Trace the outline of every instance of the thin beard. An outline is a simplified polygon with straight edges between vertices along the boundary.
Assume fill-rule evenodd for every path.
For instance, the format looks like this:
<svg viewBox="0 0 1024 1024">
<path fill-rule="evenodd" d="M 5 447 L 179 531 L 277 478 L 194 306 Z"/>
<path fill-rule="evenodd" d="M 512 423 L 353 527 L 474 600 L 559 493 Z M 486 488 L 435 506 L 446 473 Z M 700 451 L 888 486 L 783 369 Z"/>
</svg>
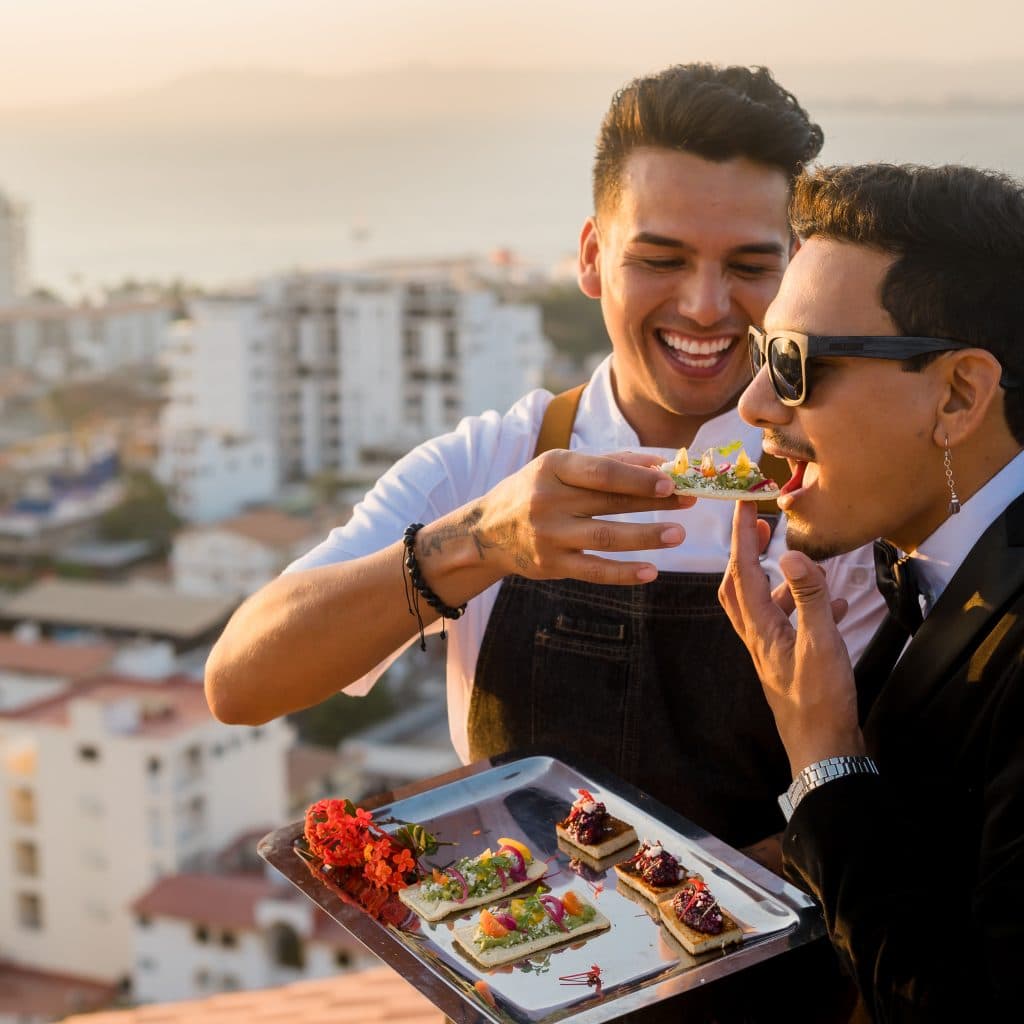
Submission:
<svg viewBox="0 0 1024 1024">
<path fill-rule="evenodd" d="M 793 525 L 787 524 L 786 541 L 787 547 L 791 550 L 800 552 L 806 555 L 815 562 L 820 562 L 834 557 L 845 552 L 835 543 L 829 544 L 822 542 L 816 542 L 804 535 L 795 533 Z"/>
</svg>

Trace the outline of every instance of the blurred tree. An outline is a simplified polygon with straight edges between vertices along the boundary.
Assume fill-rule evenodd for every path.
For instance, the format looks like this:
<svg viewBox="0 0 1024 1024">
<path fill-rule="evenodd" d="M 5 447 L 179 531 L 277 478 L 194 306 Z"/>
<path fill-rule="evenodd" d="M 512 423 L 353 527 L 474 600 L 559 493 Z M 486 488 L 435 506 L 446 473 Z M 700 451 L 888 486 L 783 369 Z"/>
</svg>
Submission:
<svg viewBox="0 0 1024 1024">
<path fill-rule="evenodd" d="M 554 346 L 556 350 L 582 364 L 586 357 L 594 353 L 606 353 L 610 347 L 601 312 L 600 303 L 583 295 L 575 283 L 552 284 L 544 289 L 531 291 L 522 296 L 523 300 L 537 303 L 541 308 L 544 333 Z"/>
<path fill-rule="evenodd" d="M 378 684 L 364 697 L 352 697 L 339 692 L 321 703 L 288 716 L 290 721 L 296 725 L 302 742 L 323 746 L 334 747 L 343 739 L 392 715 L 397 707 L 397 702 L 386 686 Z"/>
<path fill-rule="evenodd" d="M 180 524 L 180 520 L 171 509 L 166 491 L 151 475 L 143 471 L 136 470 L 125 474 L 125 494 L 123 500 L 102 517 L 99 526 L 100 537 L 109 540 L 148 540 L 162 550 L 169 547 L 173 534 Z"/>
</svg>

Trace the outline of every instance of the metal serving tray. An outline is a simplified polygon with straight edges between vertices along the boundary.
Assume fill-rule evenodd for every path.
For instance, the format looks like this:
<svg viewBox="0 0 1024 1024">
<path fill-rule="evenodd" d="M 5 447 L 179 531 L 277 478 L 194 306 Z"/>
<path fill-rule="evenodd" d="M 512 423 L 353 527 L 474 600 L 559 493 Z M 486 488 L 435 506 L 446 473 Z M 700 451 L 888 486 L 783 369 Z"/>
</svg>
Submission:
<svg viewBox="0 0 1024 1024">
<path fill-rule="evenodd" d="M 479 915 L 479 908 L 433 924 L 420 920 L 411 931 L 381 922 L 344 901 L 314 875 L 293 848 L 303 828 L 299 822 L 270 833 L 259 843 L 259 854 L 458 1024 L 488 1022 L 600 1024 L 668 999 L 678 999 L 683 1010 L 687 992 L 822 936 L 821 914 L 806 895 L 645 794 L 600 768 L 578 767 L 547 755 L 488 760 L 387 796 L 374 809 L 375 817 L 391 816 L 420 824 L 457 848 L 444 846 L 429 860 L 441 867 L 455 856 L 476 854 L 504 835 L 524 840 L 537 858 L 551 860 L 544 881 L 557 896 L 570 888 L 593 902 L 612 922 L 612 928 L 497 969 L 480 968 L 453 944 L 452 928 Z M 689 870 L 701 872 L 722 905 L 744 928 L 743 945 L 693 958 L 655 920 L 647 901 L 620 893 L 611 864 L 586 866 L 560 849 L 553 825 L 566 815 L 579 787 L 588 789 L 617 817 L 633 824 L 640 838 L 659 839 Z M 565 984 L 559 978 L 588 970 L 594 963 L 601 968 L 601 988 Z M 473 985 L 484 980 L 498 1008 L 489 1007 Z"/>
</svg>

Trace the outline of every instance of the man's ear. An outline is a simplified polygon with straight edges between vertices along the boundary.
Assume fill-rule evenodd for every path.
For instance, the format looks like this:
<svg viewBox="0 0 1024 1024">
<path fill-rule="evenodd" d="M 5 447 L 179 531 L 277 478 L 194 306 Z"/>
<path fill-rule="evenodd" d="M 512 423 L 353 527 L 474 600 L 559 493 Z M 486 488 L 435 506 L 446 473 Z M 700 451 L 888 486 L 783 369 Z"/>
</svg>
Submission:
<svg viewBox="0 0 1024 1024">
<path fill-rule="evenodd" d="M 577 278 L 580 289 L 587 297 L 596 299 L 601 297 L 600 252 L 600 243 L 596 217 L 590 216 L 582 227 L 579 243 Z"/>
<path fill-rule="evenodd" d="M 949 353 L 932 364 L 936 372 L 943 373 L 946 385 L 935 430 L 936 443 L 943 443 L 946 435 L 953 445 L 963 442 L 983 427 L 993 402 L 998 401 L 1000 389 L 1001 364 L 991 352 L 980 348 L 970 348 Z"/>
</svg>

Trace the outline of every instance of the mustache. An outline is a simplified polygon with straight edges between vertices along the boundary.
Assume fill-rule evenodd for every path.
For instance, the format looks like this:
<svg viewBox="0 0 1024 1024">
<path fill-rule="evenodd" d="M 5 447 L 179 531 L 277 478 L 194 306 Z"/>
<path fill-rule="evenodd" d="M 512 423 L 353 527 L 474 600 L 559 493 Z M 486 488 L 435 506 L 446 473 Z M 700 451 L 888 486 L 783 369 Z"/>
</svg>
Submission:
<svg viewBox="0 0 1024 1024">
<path fill-rule="evenodd" d="M 817 462 L 816 453 L 811 445 L 789 438 L 782 432 L 774 429 L 765 429 L 763 433 L 763 442 L 779 449 L 804 461 Z"/>
</svg>

